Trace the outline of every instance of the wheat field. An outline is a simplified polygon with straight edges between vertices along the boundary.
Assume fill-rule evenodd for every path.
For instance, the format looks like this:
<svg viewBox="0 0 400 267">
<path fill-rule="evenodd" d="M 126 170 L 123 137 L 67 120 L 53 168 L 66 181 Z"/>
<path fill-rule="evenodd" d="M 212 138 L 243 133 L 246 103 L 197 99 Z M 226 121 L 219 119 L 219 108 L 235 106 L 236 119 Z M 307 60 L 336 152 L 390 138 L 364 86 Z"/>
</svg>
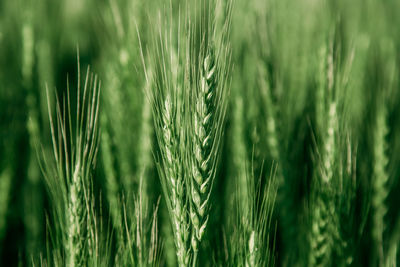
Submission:
<svg viewBox="0 0 400 267">
<path fill-rule="evenodd" d="M 2 0 L 0 4 L 0 266 L 100 266 L 191 266 L 295 267 L 332 266 L 395 267 L 400 261 L 400 195 L 400 31 L 400 0 L 167 0 Z"/>
</svg>

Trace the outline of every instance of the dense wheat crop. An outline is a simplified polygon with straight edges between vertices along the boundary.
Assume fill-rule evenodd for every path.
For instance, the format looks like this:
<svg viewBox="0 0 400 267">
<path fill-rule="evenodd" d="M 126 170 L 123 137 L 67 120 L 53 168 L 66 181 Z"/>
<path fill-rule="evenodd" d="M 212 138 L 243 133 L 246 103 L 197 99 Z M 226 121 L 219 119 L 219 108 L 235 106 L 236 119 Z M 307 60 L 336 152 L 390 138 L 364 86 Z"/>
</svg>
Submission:
<svg viewBox="0 0 400 267">
<path fill-rule="evenodd" d="M 180 266 L 300 266 L 364 266 L 393 267 L 400 263 L 400 166 L 400 0 L 166 0 L 2 0 L 0 4 L 0 266 Z"/>
</svg>

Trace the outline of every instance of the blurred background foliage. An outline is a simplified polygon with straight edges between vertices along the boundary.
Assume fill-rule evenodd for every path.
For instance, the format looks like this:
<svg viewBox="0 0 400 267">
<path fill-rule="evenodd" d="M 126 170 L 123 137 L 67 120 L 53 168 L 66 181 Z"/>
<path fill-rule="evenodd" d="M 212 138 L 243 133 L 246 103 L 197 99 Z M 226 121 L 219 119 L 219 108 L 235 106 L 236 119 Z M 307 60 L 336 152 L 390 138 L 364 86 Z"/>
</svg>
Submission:
<svg viewBox="0 0 400 267">
<path fill-rule="evenodd" d="M 276 265 L 284 266 L 345 266 L 344 251 L 332 252 L 328 262 L 313 262 L 310 255 L 317 250 L 328 253 L 317 244 L 313 248 L 312 235 L 317 199 L 322 196 L 319 176 L 329 176 L 321 165 L 330 157 L 334 158 L 331 176 L 339 176 L 330 204 L 338 211 L 341 224 L 335 229 L 351 250 L 350 266 L 384 266 L 390 256 L 394 264 L 400 260 L 396 249 L 400 235 L 399 204 L 400 122 L 399 72 L 400 56 L 400 0 L 355 0 L 235 0 L 234 4 L 230 39 L 233 65 L 231 89 L 220 172 L 214 190 L 212 214 L 205 251 L 210 251 L 215 262 L 224 261 L 224 226 L 235 220 L 229 208 L 234 204 L 231 196 L 240 182 L 235 179 L 250 169 L 257 176 L 268 177 L 274 165 L 279 186 L 274 215 L 277 227 L 275 245 Z M 171 7 L 168 1 L 118 0 L 2 0 L 0 4 L 0 266 L 28 265 L 47 249 L 48 229 L 51 222 L 51 204 L 38 163 L 37 150 L 51 151 L 51 144 L 45 85 L 52 93 L 65 94 L 66 84 L 76 85 L 77 79 L 77 50 L 83 76 L 88 65 L 98 74 L 101 81 L 101 134 L 100 149 L 94 182 L 97 202 L 101 203 L 104 222 L 114 221 L 113 207 L 120 202 L 107 192 L 124 192 L 127 198 L 135 196 L 139 190 L 140 176 L 146 176 L 144 188 L 151 209 L 161 194 L 161 188 L 155 167 L 152 150 L 157 150 L 149 104 L 144 93 L 145 81 L 138 37 L 139 32 L 143 49 L 147 52 L 152 27 L 163 8 L 170 9 L 175 20 L 179 18 L 181 0 L 171 0 Z M 163 240 L 162 262 L 174 267 L 175 257 L 165 205 L 162 200 L 158 215 L 159 233 Z M 329 127 L 333 104 L 337 115 L 332 157 L 328 152 L 325 132 Z M 384 224 L 381 237 L 376 232 L 377 212 L 383 208 Z M 376 182 L 378 175 L 388 176 L 380 185 Z M 333 251 L 342 245 L 333 241 Z M 351 186 L 344 185 L 344 179 L 351 180 Z M 383 188 L 383 193 L 377 197 L 377 188 Z M 380 159 L 383 171 L 376 166 Z"/>
</svg>

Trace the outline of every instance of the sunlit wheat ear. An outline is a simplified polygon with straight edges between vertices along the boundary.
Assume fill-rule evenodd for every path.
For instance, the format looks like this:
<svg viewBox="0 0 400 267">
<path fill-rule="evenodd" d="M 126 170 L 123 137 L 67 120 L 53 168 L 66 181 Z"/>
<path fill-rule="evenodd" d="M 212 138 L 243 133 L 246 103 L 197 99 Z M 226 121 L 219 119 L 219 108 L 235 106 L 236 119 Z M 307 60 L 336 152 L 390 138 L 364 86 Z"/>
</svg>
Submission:
<svg viewBox="0 0 400 267">
<path fill-rule="evenodd" d="M 174 60 L 172 55 L 176 54 L 175 47 L 171 44 L 172 26 L 167 23 L 166 29 L 171 32 L 164 36 L 164 29 L 160 27 L 154 41 L 155 42 L 154 55 L 151 56 L 151 77 L 145 68 L 146 79 L 151 82 L 151 88 L 149 88 L 148 93 L 153 113 L 154 129 L 156 134 L 159 151 L 156 155 L 156 165 L 160 179 L 163 193 L 166 203 L 173 232 L 175 245 L 175 249 L 177 260 L 179 266 L 188 266 L 192 257 L 190 247 L 190 232 L 189 205 L 187 193 L 187 185 L 185 181 L 185 170 L 186 166 L 185 157 L 185 133 L 184 128 L 186 124 L 184 112 L 184 104 L 183 95 L 180 88 L 184 86 L 183 78 L 176 73 L 181 73 L 184 68 L 179 54 Z M 142 54 L 143 65 L 145 65 L 143 51 Z M 182 38 L 178 33 L 178 38 Z"/>
<path fill-rule="evenodd" d="M 69 83 L 67 86 L 67 94 L 61 102 L 57 96 L 56 111 L 56 120 L 53 119 L 48 90 L 47 92 L 49 116 L 52 138 L 54 159 L 50 159 L 56 164 L 51 164 L 49 159 L 44 156 L 44 171 L 45 179 L 53 201 L 55 217 L 58 229 L 62 232 L 62 246 L 65 252 L 67 266 L 80 266 L 85 264 L 88 255 L 92 254 L 94 245 L 94 236 L 92 217 L 92 212 L 91 173 L 95 166 L 97 152 L 99 131 L 98 124 L 100 84 L 96 76 L 90 73 L 88 69 L 82 93 L 80 85 L 79 64 L 78 62 L 78 78 L 76 110 L 71 111 Z"/>
<path fill-rule="evenodd" d="M 176 128 L 172 117 L 174 112 L 172 102 L 170 97 L 168 94 L 164 103 L 165 107 L 165 112 L 163 117 L 165 126 L 163 130 L 165 149 L 165 159 L 166 177 L 170 192 L 170 202 L 173 221 L 172 227 L 173 227 L 175 234 L 175 238 L 177 250 L 177 255 L 180 265 L 187 265 L 189 261 L 188 245 L 187 244 L 189 233 L 189 228 L 187 214 L 187 203 L 185 193 L 185 189 L 183 173 L 182 158 L 180 154 L 179 141 L 176 135 Z"/>
<path fill-rule="evenodd" d="M 191 198 L 190 214 L 193 230 L 191 244 L 196 256 L 199 244 L 202 240 L 208 223 L 210 205 L 209 200 L 217 170 L 217 165 L 220 153 L 221 146 L 222 130 L 224 125 L 225 111 L 226 106 L 224 100 L 227 95 L 226 80 L 219 75 L 225 70 L 221 66 L 211 44 L 206 50 L 204 58 L 200 65 L 199 76 L 199 80 L 193 102 L 193 113 L 192 117 L 193 133 L 191 137 L 192 152 L 189 156 L 190 160 L 190 200 Z"/>
<path fill-rule="evenodd" d="M 156 84 L 156 90 L 151 95 L 157 140 L 160 148 L 159 161 L 157 166 L 168 209 L 173 230 L 176 249 L 177 258 L 179 266 L 187 266 L 190 260 L 189 243 L 188 245 L 189 235 L 189 231 L 188 206 L 183 172 L 182 141 L 182 134 L 177 125 L 178 117 L 176 119 L 178 106 L 175 92 L 165 91 L 165 97 L 163 97 L 164 93 L 160 93 L 166 88 L 160 88 L 160 84 Z"/>
<path fill-rule="evenodd" d="M 202 238 L 208 221 L 209 195 L 211 187 L 215 174 L 215 167 L 216 157 L 213 153 L 217 144 L 216 142 L 216 128 L 217 112 L 215 98 L 216 100 L 217 78 L 216 80 L 217 73 L 214 55 L 211 49 L 204 60 L 201 72 L 200 80 L 200 84 L 196 100 L 196 106 L 194 114 L 194 131 L 195 131 L 193 143 L 194 155 L 192 169 L 191 197 L 194 204 L 191 208 L 191 218 L 195 233 L 195 239 L 191 240 L 194 250 L 198 249 L 197 244 Z"/>
<path fill-rule="evenodd" d="M 191 113 L 189 117 L 191 127 L 188 128 L 188 138 L 190 146 L 187 153 L 189 172 L 188 182 L 190 187 L 189 195 L 190 201 L 190 216 L 192 228 L 191 246 L 194 253 L 193 263 L 196 265 L 199 246 L 204 236 L 209 218 L 210 202 L 210 197 L 214 181 L 216 176 L 221 149 L 221 142 L 223 129 L 225 125 L 225 119 L 226 105 L 229 89 L 228 85 L 230 65 L 230 52 L 225 35 L 229 25 L 228 21 L 219 37 L 212 36 L 213 27 L 211 26 L 206 33 L 211 40 L 201 43 L 199 57 L 199 64 L 194 74 L 196 81 L 189 86 L 196 88 L 190 99 Z"/>
</svg>

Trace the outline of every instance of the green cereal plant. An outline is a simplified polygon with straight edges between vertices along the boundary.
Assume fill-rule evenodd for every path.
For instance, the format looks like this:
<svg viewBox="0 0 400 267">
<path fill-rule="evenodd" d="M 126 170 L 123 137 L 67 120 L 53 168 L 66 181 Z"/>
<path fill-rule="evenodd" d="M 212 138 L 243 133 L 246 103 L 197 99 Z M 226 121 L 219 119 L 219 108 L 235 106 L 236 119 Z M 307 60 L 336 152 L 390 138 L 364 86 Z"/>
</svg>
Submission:
<svg viewBox="0 0 400 267">
<path fill-rule="evenodd" d="M 44 164 L 43 172 L 53 205 L 55 233 L 60 240 L 56 246 L 61 246 L 61 255 L 65 255 L 65 259 L 59 257 L 54 264 L 57 264 L 57 260 L 63 262 L 68 266 L 81 266 L 90 262 L 90 257 L 98 257 L 96 222 L 93 209 L 92 174 L 95 165 L 98 148 L 99 132 L 98 124 L 99 114 L 99 103 L 100 83 L 97 77 L 88 68 L 83 88 L 81 87 L 79 62 L 78 58 L 78 78 L 76 96 L 76 110 L 72 113 L 69 84 L 67 84 L 67 94 L 61 101 L 57 95 L 56 118 L 52 114 L 51 101 L 48 93 L 48 107 L 53 149 L 53 159 L 43 153 L 42 159 Z"/>
<path fill-rule="evenodd" d="M 228 264 L 230 266 L 276 266 L 276 250 L 275 246 L 276 238 L 276 223 L 273 218 L 277 193 L 276 166 L 272 166 L 270 175 L 267 182 L 263 184 L 261 177 L 256 178 L 253 171 L 246 169 L 246 188 L 238 187 L 236 193 L 237 195 L 235 208 L 237 209 L 236 220 L 232 220 L 230 226 L 232 234 L 228 236 L 230 237 L 227 247 L 228 259 L 221 265 Z M 248 206 L 247 211 L 242 209 L 241 201 L 244 201 L 239 197 L 244 194 L 246 195 Z M 242 189 L 245 193 L 240 193 Z"/>
<path fill-rule="evenodd" d="M 171 35 L 166 35 L 163 41 L 163 32 L 160 28 L 158 43 L 156 47 L 155 76 L 155 92 L 151 93 L 156 132 L 160 150 L 160 163 L 158 167 L 174 231 L 179 265 L 197 264 L 199 245 L 202 240 L 207 224 L 210 205 L 209 200 L 213 183 L 216 175 L 218 161 L 226 107 L 226 98 L 228 91 L 230 56 L 226 35 L 228 31 L 230 21 L 227 19 L 220 36 L 216 36 L 211 18 L 206 12 L 212 9 L 214 3 L 212 0 L 210 6 L 206 7 L 204 12 L 199 5 L 195 11 L 201 13 L 202 20 L 198 21 L 189 14 L 185 26 L 184 32 L 187 36 L 182 38 L 178 27 L 178 48 L 173 47 L 175 40 L 171 40 Z M 197 46 L 196 38 L 200 38 L 200 46 Z M 172 32 L 172 28 L 167 30 Z M 190 237 L 190 246 L 188 243 Z"/>
<path fill-rule="evenodd" d="M 227 80 L 226 70 L 222 64 L 227 62 L 226 55 L 222 55 L 220 51 L 216 56 L 213 51 L 214 47 L 208 47 L 205 53 L 204 59 L 200 61 L 203 65 L 200 71 L 199 79 L 198 83 L 194 85 L 196 89 L 194 98 L 192 123 L 194 132 L 191 136 L 192 150 L 191 157 L 191 170 L 190 197 L 192 201 L 190 213 L 194 231 L 191 243 L 196 256 L 198 249 L 198 243 L 202 240 L 207 224 L 208 219 L 209 199 L 212 187 L 216 174 L 223 127 L 226 105 L 224 102 L 227 94 Z"/>
<path fill-rule="evenodd" d="M 387 146 L 386 139 L 388 128 L 386 121 L 387 113 L 385 105 L 379 105 L 377 110 L 375 130 L 374 133 L 374 145 L 373 150 L 374 154 L 373 175 L 372 181 L 373 193 L 372 201 L 373 215 L 373 226 L 372 235 L 378 250 L 377 256 L 379 260 L 379 266 L 384 266 L 384 239 L 383 235 L 385 228 L 385 220 L 384 218 L 387 211 L 387 207 L 385 201 L 388 195 L 388 190 L 387 185 L 389 177 L 387 171 L 388 158 L 386 154 Z"/>
<path fill-rule="evenodd" d="M 190 225 L 188 213 L 188 206 L 187 187 L 185 183 L 184 169 L 185 165 L 184 159 L 185 139 L 184 132 L 180 126 L 185 124 L 185 119 L 182 115 L 184 104 L 183 99 L 180 98 L 181 94 L 178 89 L 182 86 L 183 80 L 174 77 L 173 70 L 181 71 L 182 67 L 179 63 L 171 61 L 169 55 L 165 54 L 173 49 L 172 44 L 168 43 L 169 39 L 164 39 L 160 36 L 156 43 L 153 76 L 146 75 L 148 80 L 153 79 L 154 87 L 149 92 L 149 96 L 151 103 L 155 130 L 159 147 L 159 151 L 156 164 L 160 178 L 163 191 L 166 202 L 173 231 L 176 250 L 177 260 L 179 266 L 188 266 L 191 259 L 190 245 L 189 241 L 190 233 Z M 161 28 L 159 34 L 162 35 Z"/>
<path fill-rule="evenodd" d="M 311 206 L 311 212 L 310 247 L 309 264 L 312 266 L 326 266 L 331 260 L 333 241 L 332 237 L 334 224 L 332 220 L 335 212 L 334 201 L 335 188 L 333 179 L 335 174 L 334 169 L 337 162 L 337 149 L 338 121 L 336 95 L 334 84 L 335 75 L 334 72 L 334 58 L 332 48 L 331 51 L 323 56 L 327 58 L 325 67 L 323 70 L 326 81 L 326 87 L 317 89 L 324 91 L 329 100 L 325 103 L 322 114 L 317 114 L 317 116 L 322 116 L 326 113 L 321 135 L 322 143 L 319 150 L 319 157 L 317 163 L 317 172 L 315 176 L 316 181 L 312 185 L 314 191 L 310 198 Z M 318 124 L 323 119 L 317 119 Z"/>
</svg>

